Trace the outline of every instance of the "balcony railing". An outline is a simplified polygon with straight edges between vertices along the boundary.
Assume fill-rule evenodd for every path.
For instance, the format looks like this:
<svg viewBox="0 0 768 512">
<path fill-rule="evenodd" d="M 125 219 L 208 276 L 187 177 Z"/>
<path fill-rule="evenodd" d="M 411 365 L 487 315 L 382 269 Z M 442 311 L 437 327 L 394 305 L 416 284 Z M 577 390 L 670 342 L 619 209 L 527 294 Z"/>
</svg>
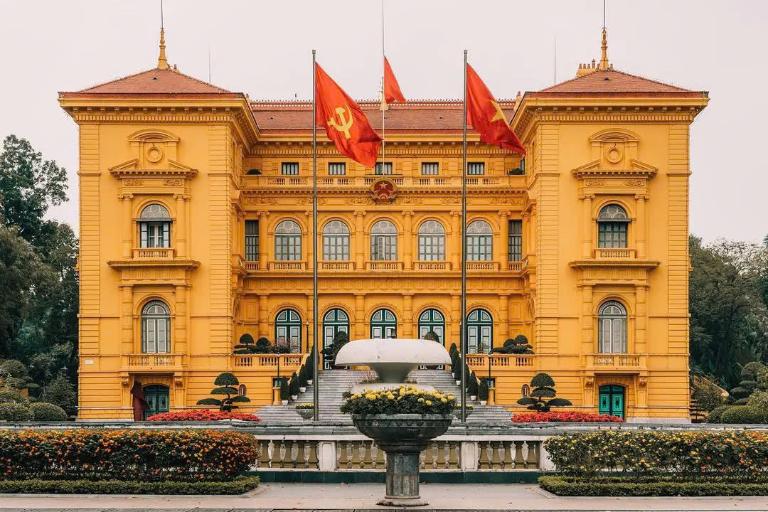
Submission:
<svg viewBox="0 0 768 512">
<path fill-rule="evenodd" d="M 375 271 L 399 271 L 403 269 L 403 263 L 400 261 L 366 261 L 366 270 Z"/>
<path fill-rule="evenodd" d="M 414 262 L 413 269 L 417 271 L 451 271 L 451 263 L 446 261 L 418 261 Z"/>
<path fill-rule="evenodd" d="M 324 271 L 350 271 L 355 270 L 355 265 L 353 261 L 332 261 L 323 261 L 319 262 L 319 270 Z"/>
<path fill-rule="evenodd" d="M 233 355 L 233 367 L 238 368 L 273 367 L 277 367 L 279 358 L 281 368 L 297 368 L 301 366 L 305 354 L 296 353 L 298 354 L 257 354 Z"/>
<path fill-rule="evenodd" d="M 596 353 L 587 355 L 587 367 L 607 369 L 639 369 L 643 364 L 643 357 L 639 354 L 605 353 Z"/>
<path fill-rule="evenodd" d="M 509 261 L 507 267 L 509 271 L 516 272 L 521 272 L 525 267 L 525 261 Z"/>
<path fill-rule="evenodd" d="M 499 271 L 500 267 L 499 263 L 495 261 L 469 261 L 466 263 L 468 271 Z"/>
<path fill-rule="evenodd" d="M 134 248 L 133 251 L 133 259 L 174 259 L 174 249 L 170 248 Z"/>
<path fill-rule="evenodd" d="M 596 248 L 594 254 L 596 259 L 635 259 L 635 250 L 627 248 Z"/>
<path fill-rule="evenodd" d="M 244 266 L 247 271 L 258 271 L 260 267 L 259 265 L 259 261 L 257 260 L 244 260 Z"/>
<path fill-rule="evenodd" d="M 490 355 L 491 360 L 490 363 L 492 368 L 511 368 L 515 367 L 524 368 L 532 368 L 534 365 L 535 355 L 531 354 L 499 354 L 495 353 Z M 470 367 L 481 368 L 488 368 L 488 354 L 467 354 L 467 363 Z"/>
<path fill-rule="evenodd" d="M 183 364 L 183 358 L 182 354 L 168 353 L 141 353 L 139 354 L 130 354 L 124 355 L 124 365 L 130 369 L 139 369 L 143 371 L 156 370 L 169 370 L 175 368 L 180 368 Z"/>
<path fill-rule="evenodd" d="M 302 271 L 306 270 L 306 262 L 302 261 L 270 261 L 269 264 L 269 270 L 280 271 Z"/>
<path fill-rule="evenodd" d="M 399 187 L 408 188 L 429 188 L 440 187 L 461 189 L 461 176 L 414 176 L 392 175 L 368 175 L 366 176 L 322 176 L 318 178 L 318 187 L 323 188 L 355 188 L 366 189 L 379 180 L 386 179 Z M 242 177 L 243 185 L 246 189 L 309 188 L 313 185 L 309 176 L 279 176 L 249 175 Z M 473 176 L 467 178 L 467 184 L 470 189 L 495 188 L 524 188 L 526 176 Z"/>
</svg>

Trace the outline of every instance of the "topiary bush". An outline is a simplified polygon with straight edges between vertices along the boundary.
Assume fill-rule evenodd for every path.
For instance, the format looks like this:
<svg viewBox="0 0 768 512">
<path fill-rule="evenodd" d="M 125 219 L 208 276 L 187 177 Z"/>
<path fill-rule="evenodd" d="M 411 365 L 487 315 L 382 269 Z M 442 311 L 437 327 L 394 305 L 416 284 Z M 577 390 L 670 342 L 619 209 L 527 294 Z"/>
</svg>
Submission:
<svg viewBox="0 0 768 512">
<path fill-rule="evenodd" d="M 0 403 L 0 421 L 19 422 L 24 421 L 28 421 L 32 419 L 32 412 L 26 405 L 10 402 Z"/>
<path fill-rule="evenodd" d="M 523 396 L 516 402 L 521 405 L 526 405 L 528 410 L 534 410 L 540 412 L 549 412 L 552 407 L 561 407 L 573 405 L 570 401 L 566 399 L 556 397 L 555 382 L 552 377 L 545 373 L 538 373 L 532 379 L 530 384 L 531 390 L 529 396 Z"/>
<path fill-rule="evenodd" d="M 477 378 L 474 372 L 470 372 L 472 373 L 467 373 L 467 395 L 478 397 L 478 391 L 479 387 Z"/>
<path fill-rule="evenodd" d="M 707 419 L 707 423 L 720 423 L 723 412 L 731 407 L 727 405 L 722 405 L 716 407 L 709 412 Z"/>
<path fill-rule="evenodd" d="M 31 403 L 29 407 L 34 421 L 66 421 L 68 418 L 67 413 L 60 407 L 53 404 L 42 402 Z"/>
<path fill-rule="evenodd" d="M 12 475 L 14 479 L 115 479 L 133 481 L 190 481 L 231 480 L 248 470 L 258 456 L 257 441 L 253 435 L 229 431 L 204 430 L 120 430 L 77 429 L 73 430 L 0 430 L 0 475 Z"/>
<path fill-rule="evenodd" d="M 5 403 L 15 403 L 25 405 L 29 405 L 29 399 L 23 396 L 19 391 L 14 389 L 7 388 L 0 390 L 0 404 Z"/>
<path fill-rule="evenodd" d="M 271 342 L 265 337 L 260 337 L 255 344 L 255 350 L 254 348 L 255 353 L 270 353 L 274 351 Z"/>
<path fill-rule="evenodd" d="M 489 388 L 488 384 L 487 379 L 480 379 L 478 386 L 477 392 L 477 396 L 479 400 L 483 401 L 487 401 L 489 397 Z"/>
<path fill-rule="evenodd" d="M 251 354 L 256 352 L 256 347 L 255 342 L 253 338 L 250 334 L 246 333 L 239 338 L 239 342 L 234 348 L 234 354 Z"/>
<path fill-rule="evenodd" d="M 211 397 L 198 400 L 197 405 L 207 405 L 218 406 L 221 411 L 231 411 L 238 408 L 237 403 L 247 403 L 251 401 L 247 396 L 239 395 L 239 391 L 237 387 L 239 385 L 239 381 L 235 375 L 229 372 L 223 372 L 217 376 L 214 382 L 215 387 L 209 392 L 213 395 L 224 396 L 220 399 Z"/>
<path fill-rule="evenodd" d="M 720 423 L 729 424 L 746 424 L 765 423 L 768 418 L 765 412 L 753 407 L 746 405 L 735 405 L 728 408 L 722 412 L 720 419 Z"/>
</svg>

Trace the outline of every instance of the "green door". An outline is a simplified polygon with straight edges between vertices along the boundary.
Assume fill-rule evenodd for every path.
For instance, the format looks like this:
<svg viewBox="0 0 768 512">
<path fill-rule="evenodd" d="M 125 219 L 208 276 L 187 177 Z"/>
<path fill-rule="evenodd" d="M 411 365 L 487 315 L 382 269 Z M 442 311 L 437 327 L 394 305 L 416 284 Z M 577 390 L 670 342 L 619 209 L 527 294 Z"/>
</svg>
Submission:
<svg viewBox="0 0 768 512">
<path fill-rule="evenodd" d="M 625 391 L 623 387 L 615 385 L 608 385 L 599 387 L 599 414 L 607 414 L 624 418 L 624 405 Z"/>
<path fill-rule="evenodd" d="M 159 385 L 152 385 L 144 388 L 144 397 L 147 404 L 147 408 L 144 413 L 144 419 L 154 414 L 161 413 L 169 411 L 169 392 L 168 387 Z"/>
</svg>

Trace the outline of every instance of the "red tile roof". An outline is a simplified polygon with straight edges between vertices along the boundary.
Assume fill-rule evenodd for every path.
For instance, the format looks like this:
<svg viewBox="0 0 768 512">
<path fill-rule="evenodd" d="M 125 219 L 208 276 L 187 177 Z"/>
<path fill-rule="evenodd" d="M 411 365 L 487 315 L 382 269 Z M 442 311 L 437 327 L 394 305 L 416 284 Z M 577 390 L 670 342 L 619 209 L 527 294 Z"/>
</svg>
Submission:
<svg viewBox="0 0 768 512">
<path fill-rule="evenodd" d="M 229 91 L 171 69 L 159 69 L 155 68 L 146 71 L 124 77 L 79 91 L 75 94 L 181 94 L 235 94 Z"/>
<path fill-rule="evenodd" d="M 572 94 L 583 95 L 627 95 L 631 96 L 650 95 L 694 96 L 699 97 L 706 93 L 689 90 L 671 85 L 612 69 L 595 71 L 532 93 L 528 93 L 528 96 L 541 97 L 553 95 L 568 95 Z"/>
<path fill-rule="evenodd" d="M 453 132 L 462 130 L 463 105 L 461 100 L 413 100 L 403 104 L 391 104 L 385 114 L 385 127 L 387 131 L 396 131 L 400 132 L 439 131 Z M 308 101 L 252 101 L 251 107 L 259 128 L 263 131 L 293 131 L 312 130 L 312 104 Z M 375 131 L 381 129 L 381 114 L 378 101 L 358 101 Z M 513 113 L 514 100 L 500 100 L 500 104 L 509 119 Z"/>
</svg>

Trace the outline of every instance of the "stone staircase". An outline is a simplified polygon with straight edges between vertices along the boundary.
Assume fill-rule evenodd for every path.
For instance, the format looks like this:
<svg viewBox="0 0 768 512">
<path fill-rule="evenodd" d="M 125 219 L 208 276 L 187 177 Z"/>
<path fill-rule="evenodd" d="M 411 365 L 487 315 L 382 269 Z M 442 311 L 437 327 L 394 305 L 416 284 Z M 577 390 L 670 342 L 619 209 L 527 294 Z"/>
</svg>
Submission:
<svg viewBox="0 0 768 512">
<path fill-rule="evenodd" d="M 351 389 L 353 385 L 375 375 L 371 372 L 348 370 L 323 370 L 319 376 L 320 383 L 319 390 L 320 416 L 321 422 L 343 425 L 352 425 L 350 415 L 340 413 L 340 407 L 344 399 L 343 394 Z M 265 406 L 258 410 L 257 414 L 265 425 L 279 424 L 286 425 L 309 424 L 313 420 L 303 420 L 294 409 L 297 403 L 313 402 L 313 386 L 309 385 L 304 393 L 300 393 L 297 400 L 285 406 L 279 405 Z M 453 394 L 458 397 L 460 390 L 450 373 L 443 370 L 414 370 L 408 377 L 423 385 L 429 385 L 443 392 Z M 483 405 L 478 402 L 467 402 L 475 408 L 468 418 L 469 424 L 506 424 L 510 422 L 511 415 L 504 407 Z"/>
</svg>

